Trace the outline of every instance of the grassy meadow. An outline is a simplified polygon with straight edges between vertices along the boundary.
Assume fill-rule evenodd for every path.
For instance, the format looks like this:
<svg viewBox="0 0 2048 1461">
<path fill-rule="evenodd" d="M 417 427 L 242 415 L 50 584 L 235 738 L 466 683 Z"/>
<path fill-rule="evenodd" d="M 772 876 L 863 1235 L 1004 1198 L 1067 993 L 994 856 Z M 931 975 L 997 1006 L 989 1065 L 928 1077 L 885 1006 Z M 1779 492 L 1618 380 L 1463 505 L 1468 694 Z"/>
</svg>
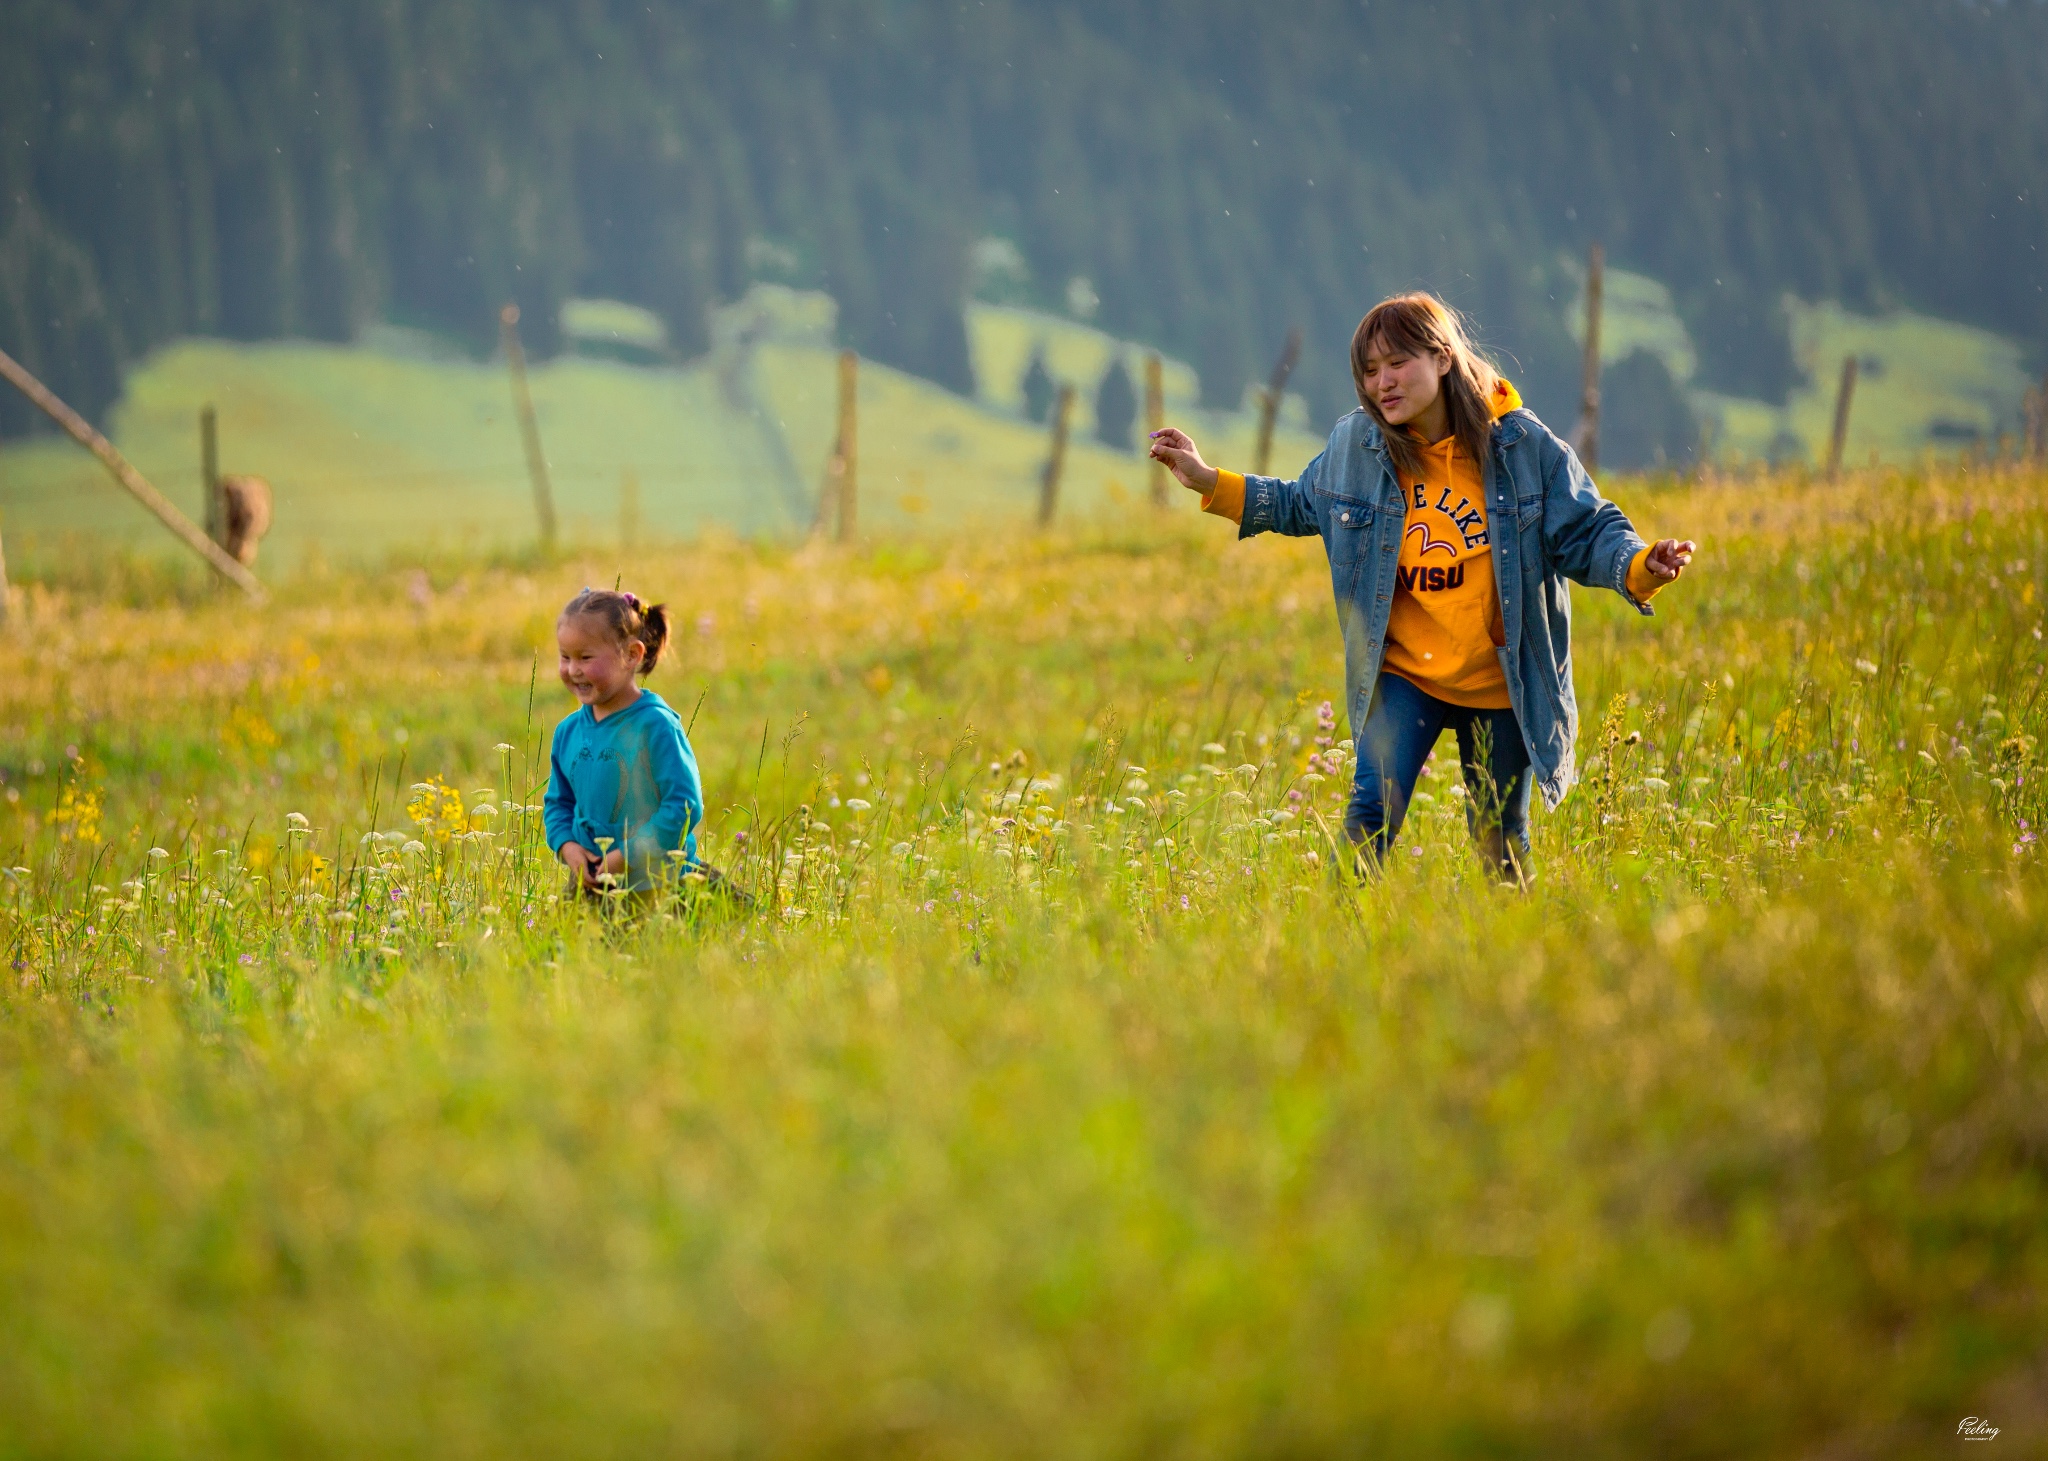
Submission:
<svg viewBox="0 0 2048 1461">
<path fill-rule="evenodd" d="M 1337 633 L 1317 544 L 1256 541 L 1184 512 L 1095 515 L 1049 534 L 934 531 L 843 549 L 702 539 L 538 557 L 401 548 L 377 570 L 307 564 L 261 612 L 147 563 L 52 560 L 0 637 L 0 939 L 0 1456 L 567 1455 L 1913 1457 L 1951 1454 L 1964 1415 L 2000 1425 L 1997 1455 L 2048 1453 L 2048 881 L 2039 854 L 2048 511 L 2038 475 L 1955 472 L 1612 487 L 1646 532 L 1700 537 L 1702 557 L 1647 621 L 1609 595 L 1576 594 L 1583 785 L 1537 824 L 1533 891 L 1489 887 L 1468 851 L 1448 740 L 1385 875 L 1357 885 L 1332 840 L 1349 776 Z M 581 584 L 617 580 L 676 607 L 677 645 L 649 683 L 691 722 L 711 808 L 702 849 L 758 902 L 605 912 L 568 902 L 538 834 L 548 731 L 570 704 L 551 674 L 553 612 Z"/>
</svg>

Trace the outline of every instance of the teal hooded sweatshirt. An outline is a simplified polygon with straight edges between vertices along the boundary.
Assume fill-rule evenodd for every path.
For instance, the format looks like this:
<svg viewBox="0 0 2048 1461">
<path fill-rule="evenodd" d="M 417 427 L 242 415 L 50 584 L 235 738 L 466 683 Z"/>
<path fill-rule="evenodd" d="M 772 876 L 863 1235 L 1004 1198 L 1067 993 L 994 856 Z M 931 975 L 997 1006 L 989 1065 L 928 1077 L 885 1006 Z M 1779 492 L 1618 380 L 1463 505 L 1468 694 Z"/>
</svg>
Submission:
<svg viewBox="0 0 2048 1461">
<path fill-rule="evenodd" d="M 680 849 L 688 866 L 696 866 L 695 830 L 704 817 L 704 806 L 697 760 L 678 715 L 657 693 L 643 689 L 634 702 L 599 721 L 585 705 L 558 723 L 552 742 L 549 786 L 544 802 L 544 821 L 550 849 L 556 853 L 571 840 L 598 854 L 607 847 L 626 849 L 628 887 L 646 888 L 669 867 L 669 852 Z"/>
</svg>

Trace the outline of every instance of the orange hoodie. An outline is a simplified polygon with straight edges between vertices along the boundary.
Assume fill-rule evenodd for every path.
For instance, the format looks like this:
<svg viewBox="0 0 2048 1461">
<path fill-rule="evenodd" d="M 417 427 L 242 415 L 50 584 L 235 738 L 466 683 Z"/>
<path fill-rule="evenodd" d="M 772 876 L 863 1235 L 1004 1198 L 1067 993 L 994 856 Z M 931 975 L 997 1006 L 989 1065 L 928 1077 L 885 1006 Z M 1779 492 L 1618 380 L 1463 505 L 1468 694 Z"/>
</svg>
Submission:
<svg viewBox="0 0 2048 1461">
<path fill-rule="evenodd" d="M 1402 481 L 1406 520 L 1386 634 L 1383 669 L 1399 674 L 1434 697 L 1465 708 L 1510 709 L 1509 693 L 1496 650 L 1505 643 L 1486 515 L 1482 473 L 1453 437 L 1422 446 L 1423 471 Z M 1217 486 L 1202 501 L 1203 511 L 1241 522 L 1245 480 L 1239 473 L 1219 472 Z M 1648 601 L 1663 585 L 1645 566 L 1646 548 L 1629 563 L 1628 588 L 1639 601 Z M 1490 403 L 1495 420 L 1522 405 L 1512 385 L 1501 379 Z"/>
</svg>

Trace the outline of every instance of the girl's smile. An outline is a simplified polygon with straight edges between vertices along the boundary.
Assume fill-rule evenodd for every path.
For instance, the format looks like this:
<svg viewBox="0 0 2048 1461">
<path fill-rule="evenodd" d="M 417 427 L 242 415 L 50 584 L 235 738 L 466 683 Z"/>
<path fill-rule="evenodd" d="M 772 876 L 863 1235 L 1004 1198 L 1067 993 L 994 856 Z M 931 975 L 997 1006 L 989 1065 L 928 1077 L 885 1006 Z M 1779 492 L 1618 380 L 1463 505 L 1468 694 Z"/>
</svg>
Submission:
<svg viewBox="0 0 2048 1461">
<path fill-rule="evenodd" d="M 558 621 L 559 674 L 563 684 L 600 720 L 634 702 L 640 694 L 636 679 L 645 648 L 638 639 L 622 643 L 604 631 L 606 626 L 584 615 L 566 615 Z"/>
</svg>

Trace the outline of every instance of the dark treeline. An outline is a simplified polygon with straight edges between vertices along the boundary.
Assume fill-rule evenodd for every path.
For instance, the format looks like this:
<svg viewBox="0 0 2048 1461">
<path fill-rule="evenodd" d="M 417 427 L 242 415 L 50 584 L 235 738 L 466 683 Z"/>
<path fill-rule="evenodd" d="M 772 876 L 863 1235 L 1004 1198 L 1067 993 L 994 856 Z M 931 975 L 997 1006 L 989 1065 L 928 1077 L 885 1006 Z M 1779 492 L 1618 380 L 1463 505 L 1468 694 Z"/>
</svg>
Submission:
<svg viewBox="0 0 2048 1461">
<path fill-rule="evenodd" d="M 961 314 L 975 239 L 1008 237 L 1030 263 L 1025 291 L 1056 307 L 1073 275 L 1093 281 L 1104 326 L 1190 358 L 1219 403 L 1265 372 L 1290 322 L 1309 331 L 1299 384 L 1323 417 L 1350 403 L 1344 348 L 1361 309 L 1395 287 L 1433 286 L 1474 313 L 1540 410 L 1569 419 L 1574 365 L 1559 309 L 1574 287 L 1560 262 L 1597 236 L 1615 263 L 1668 281 L 1702 350 L 1702 384 L 1776 399 L 1794 380 L 1779 301 L 1786 291 L 1872 308 L 1902 303 L 2035 338 L 2045 333 L 2048 5 L 1927 0 L 1770 0 L 1379 3 L 1019 0 L 488 0 L 0 0 L 0 342 L 95 414 L 116 394 L 122 366 L 179 334 L 345 339 L 372 318 L 423 324 L 488 346 L 496 305 L 516 298 L 543 354 L 562 297 L 602 293 L 655 308 L 685 353 L 704 345 L 706 308 L 763 276 L 829 289 L 857 348 L 959 388 L 969 381 Z M 0 433 L 30 426 L 24 403 L 0 398 Z"/>
</svg>

